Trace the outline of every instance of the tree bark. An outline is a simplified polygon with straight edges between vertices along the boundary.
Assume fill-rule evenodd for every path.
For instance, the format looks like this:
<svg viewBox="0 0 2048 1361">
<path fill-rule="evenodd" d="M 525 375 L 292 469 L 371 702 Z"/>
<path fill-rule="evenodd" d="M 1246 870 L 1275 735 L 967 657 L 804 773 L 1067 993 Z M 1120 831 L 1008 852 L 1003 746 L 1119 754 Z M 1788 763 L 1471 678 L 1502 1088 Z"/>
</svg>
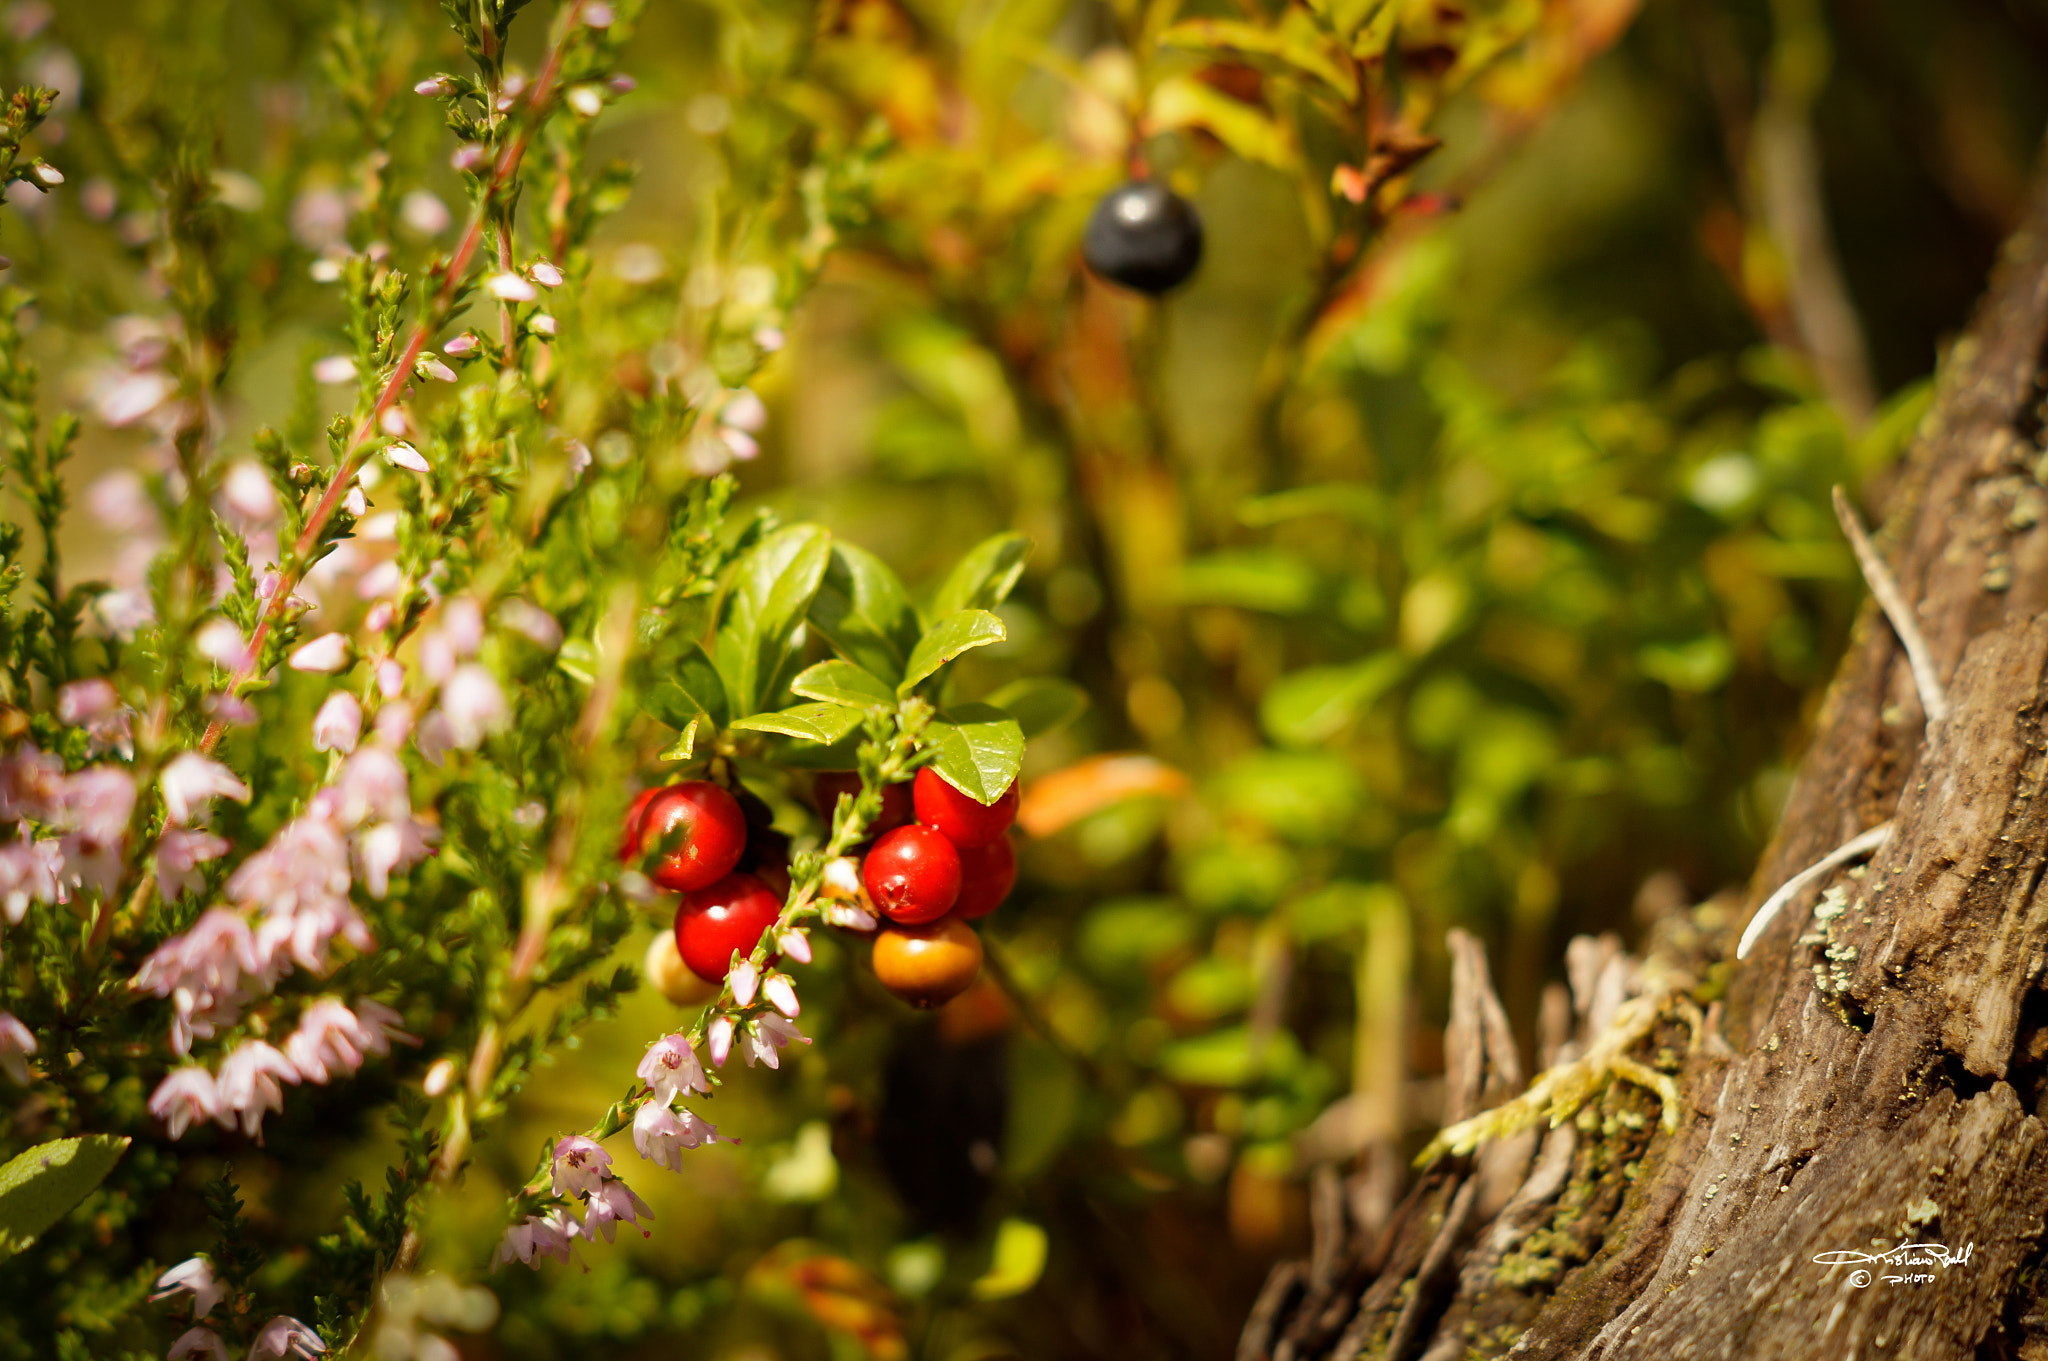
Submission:
<svg viewBox="0 0 2048 1361">
<path fill-rule="evenodd" d="M 2048 1357 L 2048 992 L 2048 892 L 2048 495 L 2042 438 L 2048 380 L 2048 176 L 2042 179 L 1970 329 L 1946 357 L 1934 404 L 1896 485 L 1881 547 L 1917 613 L 1949 695 L 1948 719 L 1928 727 L 1898 638 L 1874 605 L 1866 606 L 1819 717 L 1776 836 L 1744 901 L 1707 906 L 1661 923 L 1638 966 L 1611 944 L 1574 943 L 1575 1038 L 1543 1046 L 1569 1058 L 1609 1027 L 1624 996 L 1663 987 L 1672 1004 L 1630 1054 L 1673 1075 L 1682 1095 L 1669 1130 L 1657 1095 L 1635 1081 L 1613 1081 L 1559 1128 L 1502 1139 L 1424 1172 L 1386 1224 L 1361 1223 L 1325 1194 L 1314 1260 L 1277 1267 L 1242 1339 L 1240 1361 L 1372 1358 L 1597 1358 Z M 1491 995 L 1482 961 L 1455 980 L 1450 1121 L 1521 1086 L 1483 1021 Z M 1890 818 L 1895 829 L 1869 864 L 1836 872 L 1793 900 L 1745 963 L 1732 962 L 1734 934 L 1774 889 L 1848 839 Z M 1912 1242 L 1944 1244 L 1949 1263 L 1816 1262 L 1824 1254 L 1878 1254 Z M 1702 999 L 1726 987 L 1699 1040 L 1681 1014 L 1687 993 Z"/>
</svg>

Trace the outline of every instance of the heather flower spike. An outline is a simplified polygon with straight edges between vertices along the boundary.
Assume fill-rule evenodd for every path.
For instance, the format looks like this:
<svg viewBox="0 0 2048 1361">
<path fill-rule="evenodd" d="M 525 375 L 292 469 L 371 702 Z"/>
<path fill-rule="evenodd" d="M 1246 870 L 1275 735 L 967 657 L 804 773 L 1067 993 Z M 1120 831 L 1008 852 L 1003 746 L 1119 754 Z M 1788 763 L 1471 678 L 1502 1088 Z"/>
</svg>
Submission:
<svg viewBox="0 0 2048 1361">
<path fill-rule="evenodd" d="M 155 1291 L 149 1296 L 150 1302 L 158 1302 L 176 1295 L 189 1295 L 192 1301 L 194 1320 L 202 1318 L 223 1298 L 224 1292 L 216 1282 L 210 1261 L 204 1257 L 196 1256 L 160 1274 L 155 1283 Z"/>
</svg>

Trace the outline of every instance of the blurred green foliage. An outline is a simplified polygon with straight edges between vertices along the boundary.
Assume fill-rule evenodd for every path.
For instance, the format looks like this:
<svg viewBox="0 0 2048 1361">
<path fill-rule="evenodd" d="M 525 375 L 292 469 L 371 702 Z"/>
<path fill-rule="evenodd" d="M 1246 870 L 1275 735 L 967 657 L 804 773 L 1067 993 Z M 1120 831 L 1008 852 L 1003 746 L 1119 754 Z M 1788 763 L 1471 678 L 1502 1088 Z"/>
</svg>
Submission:
<svg viewBox="0 0 2048 1361">
<path fill-rule="evenodd" d="M 742 492 L 865 543 L 931 599 L 942 564 L 1006 528 L 1033 541 L 1001 642 L 961 657 L 962 692 L 986 695 L 1020 675 L 1066 676 L 1092 704 L 1025 754 L 1041 811 L 1016 897 L 986 924 L 1004 991 L 915 1019 L 876 990 L 855 944 L 820 941 L 804 1021 L 817 1043 L 777 1074 L 738 1074 L 713 1113 L 743 1143 L 698 1152 L 685 1176 L 646 1182 L 658 1236 L 586 1251 L 591 1267 L 493 1275 L 503 1317 L 465 1355 L 785 1357 L 1224 1356 L 1265 1265 L 1301 1241 L 1307 1160 L 1413 1150 L 1429 1127 L 1451 925 L 1491 941 L 1508 1008 L 1525 1036 L 1570 934 L 1611 929 L 1742 880 L 1772 825 L 1804 718 L 1831 670 L 1860 590 L 1826 502 L 1831 484 L 1880 488 L 1928 400 L 1927 378 L 2017 208 L 2048 91 L 2048 17 L 2030 4 L 1697 4 L 1250 5 L 737 0 L 648 6 L 629 62 L 640 84 L 588 136 L 622 207 L 597 236 L 595 282 L 571 322 L 600 337 L 570 399 L 605 406 L 672 377 L 683 313 L 774 297 L 823 270 L 758 386 L 772 413 Z M 61 91 L 38 153 L 66 169 L 65 193 L 10 188 L 4 247 L 40 307 L 30 340 L 52 404 L 89 402 L 121 317 L 158 306 L 143 285 L 158 211 L 189 213 L 227 267 L 162 277 L 219 291 L 186 307 L 235 337 L 217 392 L 231 449 L 267 424 L 311 434 L 333 413 L 303 374 L 312 356 L 346 348 L 333 295 L 308 280 L 332 193 L 374 206 L 382 236 L 415 254 L 448 228 L 400 183 L 461 200 L 428 100 L 350 106 L 332 76 L 397 91 L 461 58 L 425 6 L 69 0 L 7 11 L 9 78 Z M 673 1009 L 645 989 L 569 1044 L 578 1054 L 528 1087 L 459 1190 L 429 1203 L 427 1265 L 477 1281 L 540 1139 L 586 1123 Z M 1861 321 L 1875 410 L 1844 410 L 1798 312 L 1796 257 L 1752 167 L 1773 73 L 1801 60 L 1819 74 L 1797 115 L 1821 152 L 1813 184 Z M 1158 305 L 1114 293 L 1080 271 L 1080 224 L 1136 156 L 1198 204 L 1209 255 L 1190 287 Z M 333 1110 L 314 1165 L 225 1142 L 253 1234 L 278 1243 L 335 1215 L 347 1176 L 376 1182 L 400 1138 Z M 720 205 L 763 199 L 792 163 L 815 230 L 797 249 L 746 261 L 723 296 L 699 265 L 737 258 Z M 133 1240 L 129 1277 L 81 1279 L 71 1309 L 81 1328 L 134 1306 L 150 1273 L 191 1251 L 194 1224 L 104 1222 Z M 129 436 L 89 425 L 74 456 L 87 475 L 134 459 Z M 66 551 L 97 572 L 120 547 L 79 517 Z M 932 1174 L 903 1170 L 888 1151 L 929 1136 Z M 1142 752 L 1146 767 L 1074 766 L 1106 752 Z M 678 409 L 632 402 L 645 438 Z M 510 49 L 531 68 L 539 24 Z"/>
</svg>

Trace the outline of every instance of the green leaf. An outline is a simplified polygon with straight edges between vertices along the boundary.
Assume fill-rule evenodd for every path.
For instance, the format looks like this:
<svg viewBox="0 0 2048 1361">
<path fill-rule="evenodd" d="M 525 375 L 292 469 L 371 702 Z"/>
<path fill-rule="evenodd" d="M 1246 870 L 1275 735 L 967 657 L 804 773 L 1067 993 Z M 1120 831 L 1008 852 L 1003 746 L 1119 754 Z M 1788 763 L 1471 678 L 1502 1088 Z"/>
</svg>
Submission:
<svg viewBox="0 0 2048 1361">
<path fill-rule="evenodd" d="M 819 526 L 799 524 L 780 529 L 764 538 L 739 564 L 728 597 L 725 620 L 718 632 L 716 658 L 731 688 L 736 716 L 746 716 L 771 695 L 766 692 L 789 654 L 791 638 L 820 588 L 832 548 L 829 533 Z"/>
<path fill-rule="evenodd" d="M 127 1137 L 93 1135 L 56 1140 L 32 1147 L 0 1167 L 0 1261 L 22 1251 L 101 1183 L 131 1142 Z"/>
<path fill-rule="evenodd" d="M 848 544 L 834 543 L 822 583 L 810 605 L 809 618 L 836 651 L 849 660 L 892 684 L 901 676 L 922 629 L 902 583 L 886 565 L 866 551 Z"/>
<path fill-rule="evenodd" d="M 1282 746 L 1310 748 L 1340 733 L 1356 716 L 1403 677 L 1409 660 L 1399 651 L 1387 651 L 1348 666 L 1306 668 L 1285 675 L 1268 689 L 1260 704 L 1260 720 L 1267 733 Z"/>
<path fill-rule="evenodd" d="M 1192 126 L 1208 130 L 1242 159 L 1293 173 L 1299 166 L 1299 154 L 1288 127 L 1261 109 L 1235 99 L 1191 75 L 1179 75 L 1162 80 L 1153 92 L 1146 120 L 1147 129 L 1157 132 Z"/>
<path fill-rule="evenodd" d="M 1000 618 L 985 609 L 963 609 L 942 617 L 920 638 L 912 652 L 898 691 L 904 696 L 948 663 L 968 650 L 1004 640 L 1008 634 Z"/>
<path fill-rule="evenodd" d="M 1311 77 L 1348 103 L 1357 98 L 1357 79 L 1354 71 L 1304 11 L 1290 8 L 1277 26 L 1270 28 L 1242 20 L 1194 18 L 1171 25 L 1159 37 L 1160 44 L 1227 55 L 1247 60 L 1261 69 Z"/>
<path fill-rule="evenodd" d="M 1378 489 L 1355 483 L 1330 483 L 1289 489 L 1249 499 L 1240 503 L 1237 510 L 1238 520 L 1247 526 L 1264 527 L 1313 515 L 1335 515 L 1349 519 L 1366 528 L 1384 528 L 1390 515 L 1386 497 Z"/>
<path fill-rule="evenodd" d="M 685 729 L 703 716 L 715 729 L 726 726 L 730 712 L 726 683 L 717 666 L 700 645 L 693 643 L 668 675 L 655 680 L 644 688 L 641 694 L 641 705 L 652 716 L 674 728 Z"/>
<path fill-rule="evenodd" d="M 821 745 L 830 745 L 850 735 L 862 722 L 862 709 L 834 703 L 809 703 L 781 711 L 754 715 L 736 721 L 730 725 L 733 730 L 755 731 L 778 734 Z"/>
<path fill-rule="evenodd" d="M 659 754 L 658 759 L 666 761 L 688 761 L 693 754 L 696 736 L 701 720 L 694 719 L 682 729 L 676 742 Z"/>
<path fill-rule="evenodd" d="M 1021 766 L 1025 737 L 1016 719 L 988 705 L 960 705 L 930 722 L 925 743 L 934 754 L 933 767 L 943 779 L 964 794 L 987 806 L 996 802 L 1014 782 Z"/>
<path fill-rule="evenodd" d="M 1182 568 L 1178 594 L 1184 603 L 1233 605 L 1278 614 L 1299 614 L 1314 606 L 1320 585 L 1316 571 L 1303 559 L 1278 549 L 1241 549 L 1222 551 L 1188 561 Z"/>
<path fill-rule="evenodd" d="M 878 705 L 893 708 L 898 700 L 889 684 L 855 663 L 835 659 L 818 663 L 804 670 L 791 683 L 792 690 L 800 696 L 820 701 L 863 708 Z"/>
<path fill-rule="evenodd" d="M 1709 634 L 1684 643 L 1647 645 L 1637 652 L 1637 665 L 1644 674 L 1672 689 L 1690 693 L 1706 693 L 1718 689 L 1733 671 L 1735 656 L 1732 645 L 1724 636 Z"/>
<path fill-rule="evenodd" d="M 1085 690 L 1069 681 L 1053 678 L 1024 678 L 1006 685 L 987 698 L 989 704 L 1010 714 L 1017 719 L 1025 737 L 1029 739 L 1054 730 L 1071 721 L 1086 709 L 1090 700 Z"/>
<path fill-rule="evenodd" d="M 1020 578 L 1031 545 L 1028 537 L 1015 533 L 1002 533 L 985 540 L 965 555 L 943 583 L 932 603 L 932 616 L 936 621 L 962 610 L 989 610 L 1006 599 Z"/>
<path fill-rule="evenodd" d="M 1043 1272 L 1048 1255 L 1049 1237 L 1043 1228 L 1022 1219 L 1009 1218 L 999 1225 L 990 1270 L 971 1284 L 972 1293 L 979 1300 L 997 1300 L 1021 1294 L 1036 1284 Z"/>
</svg>

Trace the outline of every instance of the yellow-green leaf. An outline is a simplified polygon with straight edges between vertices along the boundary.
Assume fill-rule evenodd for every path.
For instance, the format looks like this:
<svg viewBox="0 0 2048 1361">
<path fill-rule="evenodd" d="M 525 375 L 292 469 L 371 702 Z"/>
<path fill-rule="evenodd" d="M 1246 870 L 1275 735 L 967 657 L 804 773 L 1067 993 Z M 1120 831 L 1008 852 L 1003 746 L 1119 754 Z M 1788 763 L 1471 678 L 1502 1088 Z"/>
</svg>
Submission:
<svg viewBox="0 0 2048 1361">
<path fill-rule="evenodd" d="M 1153 134 L 1183 127 L 1199 127 L 1213 134 L 1239 157 L 1292 173 L 1298 168 L 1299 156 L 1290 130 L 1263 110 L 1229 97 L 1216 88 L 1191 76 L 1175 76 L 1161 82 L 1154 90 L 1147 116 L 1147 130 Z"/>
<path fill-rule="evenodd" d="M 862 721 L 862 709 L 834 703 L 809 703 L 784 710 L 753 715 L 735 722 L 730 726 L 735 730 L 755 731 L 778 734 L 822 745 L 830 745 L 849 735 Z"/>
<path fill-rule="evenodd" d="M 946 664 L 968 650 L 1004 640 L 1008 634 L 1000 618 L 985 609 L 962 609 L 939 618 L 923 635 L 912 652 L 898 694 L 906 695 Z"/>
<path fill-rule="evenodd" d="M 101 1183 L 130 1144 L 128 1137 L 92 1135 L 57 1140 L 32 1147 L 0 1167 L 0 1260 L 27 1249 L 45 1231 Z"/>
<path fill-rule="evenodd" d="M 1048 1255 L 1049 1239 L 1044 1229 L 1023 1219 L 1009 1218 L 1002 1222 L 997 1232 L 990 1270 L 971 1284 L 972 1293 L 980 1300 L 993 1300 L 1011 1297 L 1032 1289 L 1043 1273 Z"/>
</svg>

